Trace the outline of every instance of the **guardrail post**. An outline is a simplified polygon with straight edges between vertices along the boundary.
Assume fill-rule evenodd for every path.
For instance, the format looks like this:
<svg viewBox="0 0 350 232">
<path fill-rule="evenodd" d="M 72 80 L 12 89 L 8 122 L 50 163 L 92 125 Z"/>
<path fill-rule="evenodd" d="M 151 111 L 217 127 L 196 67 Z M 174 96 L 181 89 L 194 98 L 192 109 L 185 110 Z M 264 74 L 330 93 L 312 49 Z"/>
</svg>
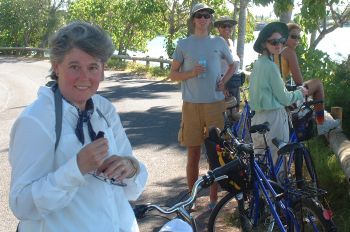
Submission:
<svg viewBox="0 0 350 232">
<path fill-rule="evenodd" d="M 149 56 L 146 56 L 146 66 L 148 69 L 150 65 Z"/>
<path fill-rule="evenodd" d="M 332 115 L 334 119 L 339 119 L 340 123 L 342 123 L 342 115 L 343 111 L 342 107 L 331 107 L 331 115 Z"/>
<path fill-rule="evenodd" d="M 137 56 L 133 55 L 132 61 L 134 62 L 132 63 L 136 63 L 136 59 L 134 58 Z"/>
<path fill-rule="evenodd" d="M 160 64 L 160 69 L 162 69 L 163 71 L 164 67 L 164 63 L 162 62 L 163 58 L 163 56 L 160 56 L 160 61 L 161 59 Z"/>
</svg>

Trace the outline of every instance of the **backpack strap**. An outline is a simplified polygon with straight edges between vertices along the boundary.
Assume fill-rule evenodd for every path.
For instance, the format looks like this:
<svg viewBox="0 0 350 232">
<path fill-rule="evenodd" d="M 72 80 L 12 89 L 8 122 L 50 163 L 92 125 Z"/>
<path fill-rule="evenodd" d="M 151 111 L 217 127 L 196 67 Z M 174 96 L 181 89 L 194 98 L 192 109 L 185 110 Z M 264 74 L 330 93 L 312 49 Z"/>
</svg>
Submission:
<svg viewBox="0 0 350 232">
<path fill-rule="evenodd" d="M 55 112 L 55 121 L 56 119 L 55 126 L 56 137 L 55 148 L 55 152 L 58 146 L 61 135 L 62 125 L 62 95 L 57 85 L 54 90 L 53 88 L 54 94 Z"/>
<path fill-rule="evenodd" d="M 106 118 L 100 110 L 96 107 L 96 110 L 99 116 L 104 119 L 108 126 L 109 128 L 111 126 L 107 119 Z"/>
<path fill-rule="evenodd" d="M 279 63 L 280 73 L 282 78 L 283 78 L 282 65 L 282 59 L 281 54 L 278 55 Z"/>
</svg>

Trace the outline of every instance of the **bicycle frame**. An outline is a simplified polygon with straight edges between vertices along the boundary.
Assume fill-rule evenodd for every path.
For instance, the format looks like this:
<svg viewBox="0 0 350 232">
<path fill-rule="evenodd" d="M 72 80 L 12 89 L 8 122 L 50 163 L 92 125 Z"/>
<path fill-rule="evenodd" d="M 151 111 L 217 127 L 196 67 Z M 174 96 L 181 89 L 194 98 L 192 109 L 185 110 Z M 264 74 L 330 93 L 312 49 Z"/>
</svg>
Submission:
<svg viewBox="0 0 350 232">
<path fill-rule="evenodd" d="M 259 164 L 256 162 L 254 154 L 250 154 L 250 168 L 253 179 L 252 180 L 254 202 L 253 200 L 254 207 L 250 207 L 251 211 L 249 212 L 250 216 L 253 220 L 253 226 L 258 226 L 259 214 L 259 200 L 260 195 L 261 191 L 269 205 L 269 207 L 272 215 L 277 224 L 278 228 L 282 231 L 288 231 L 284 227 L 280 218 L 276 210 L 276 206 L 271 199 L 276 199 L 280 198 L 281 199 L 276 201 L 278 207 L 282 210 L 284 214 L 288 219 L 290 221 L 296 226 L 294 228 L 298 231 L 300 231 L 300 228 L 294 215 L 292 211 L 288 206 L 287 201 L 282 202 L 283 193 L 277 193 L 274 188 L 271 184 L 271 180 L 269 180 L 261 169 Z M 273 225 L 274 224 L 270 225 L 272 230 Z M 253 213 L 253 208 L 255 210 Z"/>
<path fill-rule="evenodd" d="M 232 126 L 232 131 L 236 137 L 241 139 L 245 141 L 246 136 L 249 136 L 251 142 L 250 134 L 246 132 L 249 132 L 250 124 L 250 119 L 252 116 L 251 109 L 248 102 L 245 92 L 244 91 L 248 88 L 242 89 L 244 88 L 240 88 L 244 101 L 244 105 L 241 116 L 240 115 L 239 121 Z"/>
</svg>

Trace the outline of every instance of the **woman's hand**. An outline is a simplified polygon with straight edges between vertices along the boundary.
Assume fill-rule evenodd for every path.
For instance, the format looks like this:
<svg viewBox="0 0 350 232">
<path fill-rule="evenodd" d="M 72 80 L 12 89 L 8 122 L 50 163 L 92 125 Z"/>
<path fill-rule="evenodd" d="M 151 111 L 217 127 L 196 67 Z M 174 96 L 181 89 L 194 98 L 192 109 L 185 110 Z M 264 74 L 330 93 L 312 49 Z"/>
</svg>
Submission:
<svg viewBox="0 0 350 232">
<path fill-rule="evenodd" d="M 87 145 L 80 150 L 77 156 L 77 160 L 78 166 L 80 170 L 83 175 L 91 171 L 95 170 L 102 165 L 108 153 L 108 140 L 105 138 L 100 138 Z"/>
<path fill-rule="evenodd" d="M 97 169 L 96 174 L 99 175 L 100 173 L 104 173 L 104 175 L 111 179 L 115 179 L 119 181 L 121 181 L 126 178 L 130 178 L 134 176 L 137 172 L 137 167 L 132 163 L 136 161 L 131 161 L 131 158 L 122 156 L 113 155 L 104 160 L 103 164 Z"/>
</svg>

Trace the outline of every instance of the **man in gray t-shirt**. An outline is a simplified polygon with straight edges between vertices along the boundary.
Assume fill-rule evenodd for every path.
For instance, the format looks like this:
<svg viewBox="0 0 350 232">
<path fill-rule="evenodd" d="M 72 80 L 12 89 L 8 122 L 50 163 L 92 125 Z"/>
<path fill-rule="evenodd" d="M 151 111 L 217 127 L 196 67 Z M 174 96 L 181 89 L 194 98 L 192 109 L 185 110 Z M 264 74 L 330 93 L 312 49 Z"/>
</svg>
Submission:
<svg viewBox="0 0 350 232">
<path fill-rule="evenodd" d="M 169 77 L 174 81 L 181 81 L 181 86 L 183 103 L 182 110 L 182 120 L 178 138 L 181 145 L 186 146 L 188 151 L 187 165 L 186 169 L 188 186 L 190 191 L 198 177 L 199 171 L 199 163 L 201 151 L 201 146 L 207 136 L 210 127 L 215 127 L 222 128 L 224 123 L 222 114 L 225 110 L 225 105 L 224 96 L 225 84 L 231 77 L 234 71 L 234 64 L 232 55 L 226 42 L 220 37 L 215 37 L 209 36 L 209 29 L 212 23 L 214 10 L 203 3 L 197 3 L 191 10 L 190 20 L 194 29 L 192 35 L 178 42 L 176 49 L 173 55 L 173 60 Z M 210 202 L 210 208 L 217 202 L 216 190 L 216 185 L 211 188 Z M 222 75 L 221 70 L 221 59 L 226 59 L 228 66 L 227 72 Z"/>
</svg>

